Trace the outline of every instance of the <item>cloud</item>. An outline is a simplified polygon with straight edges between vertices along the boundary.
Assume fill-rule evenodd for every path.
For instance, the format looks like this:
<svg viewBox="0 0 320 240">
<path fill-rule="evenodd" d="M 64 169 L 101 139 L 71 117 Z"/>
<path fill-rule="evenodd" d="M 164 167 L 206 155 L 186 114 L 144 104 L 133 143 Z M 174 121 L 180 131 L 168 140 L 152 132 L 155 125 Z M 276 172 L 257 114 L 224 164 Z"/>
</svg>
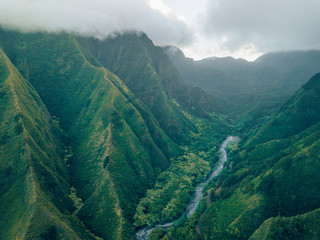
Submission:
<svg viewBox="0 0 320 240">
<path fill-rule="evenodd" d="M 51 32 L 64 31 L 87 35 L 92 35 L 98 37 L 103 38 L 115 32 L 122 32 L 134 30 L 146 32 L 157 44 L 172 44 L 185 45 L 191 43 L 193 39 L 193 34 L 184 21 L 180 20 L 173 15 L 167 16 L 159 11 L 151 8 L 145 0 L 119 0 L 115 1 L 111 0 L 12 0 L 8 1 L 2 0 L 0 3 L 0 25 L 5 27 L 14 28 L 27 31 L 35 31 L 42 30 Z"/>
<path fill-rule="evenodd" d="M 199 59 L 203 57 L 231 55 L 235 57 L 242 57 L 251 60 L 265 52 L 284 50 L 292 50 L 320 48 L 320 17 L 318 13 L 320 6 L 320 0 L 271 0 L 267 1 L 255 0 L 201 0 L 195 1 L 187 0 L 94 0 L 0 0 L 0 25 L 27 31 L 45 30 L 51 32 L 66 31 L 103 38 L 115 32 L 124 32 L 130 30 L 144 31 L 157 45 L 175 45 L 186 51 L 186 55 Z"/>
<path fill-rule="evenodd" d="M 220 46 L 230 50 L 235 51 L 246 45 L 252 45 L 260 51 L 264 52 L 286 50 L 320 48 L 320 33 L 318 30 L 320 27 L 320 13 L 319 15 L 320 4 L 320 0 L 271 0 L 267 1 L 247 0 L 216 0 L 210 1 L 206 12 L 202 20 L 203 27 L 202 34 L 214 41 L 219 42 Z"/>
</svg>

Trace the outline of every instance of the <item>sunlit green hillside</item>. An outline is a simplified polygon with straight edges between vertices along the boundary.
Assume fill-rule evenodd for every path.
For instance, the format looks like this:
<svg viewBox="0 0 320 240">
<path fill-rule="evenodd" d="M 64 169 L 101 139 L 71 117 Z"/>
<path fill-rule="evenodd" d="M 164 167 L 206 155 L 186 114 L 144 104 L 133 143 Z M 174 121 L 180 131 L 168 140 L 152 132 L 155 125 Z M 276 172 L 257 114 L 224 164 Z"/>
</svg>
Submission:
<svg viewBox="0 0 320 240">
<path fill-rule="evenodd" d="M 1 216 L 0 239 L 46 239 L 50 236 L 63 236 L 67 239 L 94 239 L 75 218 L 71 216 L 75 208 L 70 197 L 70 178 L 64 159 L 64 146 L 60 139 L 62 133 L 56 122 L 52 120 L 46 108 L 35 90 L 23 77 L 0 48 L 0 86 L 1 90 L 0 119 L 1 128 L 0 137 L 0 170 L 1 174 L 0 181 L 0 203 Z"/>
</svg>

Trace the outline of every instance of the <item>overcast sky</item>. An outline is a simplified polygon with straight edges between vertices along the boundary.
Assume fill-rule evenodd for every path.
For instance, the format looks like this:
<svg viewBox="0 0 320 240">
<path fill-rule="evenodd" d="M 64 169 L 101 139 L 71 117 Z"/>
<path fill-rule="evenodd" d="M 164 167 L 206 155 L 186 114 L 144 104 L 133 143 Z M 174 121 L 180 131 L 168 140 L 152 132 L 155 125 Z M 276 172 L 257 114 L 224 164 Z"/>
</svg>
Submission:
<svg viewBox="0 0 320 240">
<path fill-rule="evenodd" d="M 173 44 L 179 47 L 190 57 L 197 59 L 213 56 L 229 56 L 240 57 L 252 60 L 263 53 L 273 51 L 315 49 L 320 49 L 320 0 L 314 0 L 220 0 L 119 0 L 115 1 L 111 0 L 0 0 L 0 24 L 5 27 L 16 28 L 28 31 L 45 30 L 50 32 L 63 30 L 83 34 L 92 35 L 102 38 L 111 34 L 116 31 L 121 32 L 129 30 L 145 31 L 153 41 L 159 45 Z"/>
</svg>

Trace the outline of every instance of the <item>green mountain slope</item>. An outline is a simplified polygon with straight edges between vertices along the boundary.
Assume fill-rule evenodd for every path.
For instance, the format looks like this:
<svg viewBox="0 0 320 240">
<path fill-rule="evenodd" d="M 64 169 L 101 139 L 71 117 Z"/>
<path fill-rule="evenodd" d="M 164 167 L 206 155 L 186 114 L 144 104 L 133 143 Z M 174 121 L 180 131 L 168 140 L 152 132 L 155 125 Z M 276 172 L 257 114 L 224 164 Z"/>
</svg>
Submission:
<svg viewBox="0 0 320 240">
<path fill-rule="evenodd" d="M 112 206 L 116 212 L 129 221 L 131 220 L 135 211 L 135 206 L 148 188 L 152 186 L 157 173 L 168 166 L 168 161 L 165 155 L 154 142 L 146 124 L 141 115 L 136 109 L 113 83 L 104 81 L 107 76 L 109 80 L 120 81 L 114 75 L 106 70 L 102 70 L 101 75 L 102 80 L 97 90 L 92 93 L 90 105 L 85 108 L 72 128 L 70 132 L 71 137 L 79 134 L 79 129 L 83 130 L 79 138 L 75 140 L 79 147 L 75 148 L 77 152 L 72 162 L 72 168 L 75 184 L 87 201 L 88 205 L 84 205 L 80 212 L 84 219 L 93 218 L 94 222 L 89 224 L 94 228 L 102 229 L 106 232 L 106 227 L 103 227 L 106 223 L 100 220 L 111 216 L 107 211 L 102 214 L 97 214 L 103 209 L 110 209 Z M 168 154 L 174 155 L 175 146 L 169 138 L 164 138 L 162 147 L 166 149 Z M 105 199 L 107 194 L 113 196 L 116 192 L 116 196 L 111 205 Z M 100 189 L 105 181 L 107 181 L 107 185 Z M 156 129 L 159 134 L 163 134 L 160 129 Z M 111 230 L 115 229 L 113 225 L 109 225 Z M 114 220 L 110 219 L 110 223 L 114 224 Z M 109 205 L 103 206 L 104 201 Z"/>
<path fill-rule="evenodd" d="M 23 33 L 0 30 L 0 44 L 12 62 L 26 80 L 32 84 L 47 107 L 49 112 L 60 124 L 65 136 L 57 140 L 68 146 L 66 153 L 66 170 L 70 177 L 67 182 L 68 186 L 68 196 L 70 192 L 75 203 L 71 202 L 73 217 L 83 222 L 85 228 L 95 235 L 104 239 L 131 239 L 134 233 L 133 218 L 139 201 L 153 185 L 157 176 L 170 165 L 170 161 L 182 153 L 180 146 L 197 136 L 198 129 L 192 119 L 177 102 L 173 100 L 167 95 L 157 74 L 152 81 L 162 90 L 158 91 L 156 86 L 152 86 L 161 96 L 159 103 L 163 104 L 160 112 L 154 105 L 154 109 L 139 100 L 133 92 L 115 75 L 108 70 L 74 37 L 67 34 Z M 57 195 L 53 200 L 58 202 L 63 198 Z M 155 74 L 154 69 L 150 67 L 151 75 Z M 164 72 L 167 67 L 163 66 Z"/>
<path fill-rule="evenodd" d="M 302 235 L 305 239 L 310 236 L 309 228 L 316 238 L 320 237 L 314 227 L 318 220 L 313 213 L 302 215 L 320 208 L 319 181 L 320 157 L 319 153 L 320 145 L 320 124 L 318 103 L 320 98 L 320 77 L 318 73 L 306 84 L 284 105 L 276 116 L 262 128 L 258 134 L 244 143 L 238 152 L 231 153 L 232 158 L 229 166 L 212 186 L 212 198 L 215 202 L 210 207 L 203 218 L 202 227 L 205 239 L 248 239 L 259 227 L 268 218 L 280 216 L 287 217 L 268 220 L 252 237 L 252 239 L 261 239 L 256 236 L 269 236 L 262 239 L 272 239 L 276 231 L 281 232 L 283 239 L 290 239 L 291 234 Z M 288 230 L 280 228 L 291 222 Z M 282 124 L 281 128 L 276 128 L 274 122 Z M 299 227 L 295 227 L 296 220 L 299 219 Z"/>
<path fill-rule="evenodd" d="M 161 48 L 154 46 L 151 40 L 143 33 L 139 36 L 135 33 L 129 33 L 106 39 L 102 41 L 91 38 L 79 38 L 80 43 L 107 68 L 118 76 L 125 82 L 128 87 L 151 111 L 158 120 L 160 125 L 173 140 L 178 143 L 185 143 L 188 138 L 188 129 L 194 129 L 191 122 L 179 111 L 179 105 L 190 112 L 199 116 L 207 117 L 209 113 L 215 112 L 219 110 L 218 106 L 213 97 L 209 95 L 199 88 L 188 87 L 183 84 L 175 67 L 168 58 Z"/>
<path fill-rule="evenodd" d="M 264 142 L 269 140 L 286 138 L 293 135 L 298 133 L 310 127 L 315 123 L 319 122 L 320 118 L 320 113 L 318 109 L 320 104 L 319 91 L 319 81 L 320 75 L 317 74 L 307 83 L 302 87 L 300 91 L 295 94 L 286 104 L 282 106 L 279 112 L 275 118 L 274 118 L 263 128 L 260 131 L 252 140 L 255 144 L 260 142 Z"/>
<path fill-rule="evenodd" d="M 305 240 L 312 239 L 316 239 L 320 236 L 319 230 L 320 218 L 319 213 L 320 209 L 304 214 L 293 217 L 281 217 L 271 218 L 265 221 L 258 230 L 256 230 L 254 234 L 250 237 L 250 240 L 284 239 L 290 239 L 294 240 L 296 239 Z"/>
<path fill-rule="evenodd" d="M 94 233 L 103 238 L 121 238 L 123 233 L 130 230 L 123 229 L 127 224 L 126 219 L 132 218 L 135 210 L 135 205 L 144 193 L 153 183 L 156 175 L 155 170 L 164 168 L 168 166 L 168 158 L 174 156 L 177 147 L 162 131 L 156 121 L 144 107 L 140 106 L 149 122 L 150 132 L 141 115 L 131 102 L 140 105 L 134 98 L 128 99 L 122 92 L 130 96 L 130 92 L 114 75 L 103 68 L 94 66 L 74 38 L 65 34 L 57 35 L 8 33 L 13 40 L 8 48 L 16 65 L 35 87 L 46 104 L 51 114 L 58 117 L 62 126 L 68 133 L 70 145 L 73 149 L 74 155 L 70 162 L 72 173 L 72 183 L 75 187 L 84 204 L 79 211 L 79 216 Z M 22 50 L 19 46 L 25 46 Z"/>
<path fill-rule="evenodd" d="M 60 235 L 68 239 L 94 239 L 70 214 L 75 210 L 70 195 L 69 177 L 65 161 L 63 161 L 63 143 L 59 140 L 61 131 L 51 117 L 35 90 L 22 76 L 12 64 L 3 51 L 0 48 L 0 109 L 0 123 L 1 127 L 0 136 L 0 208 L 1 213 L 0 222 L 0 239 L 49 239 L 58 239 Z"/>
</svg>

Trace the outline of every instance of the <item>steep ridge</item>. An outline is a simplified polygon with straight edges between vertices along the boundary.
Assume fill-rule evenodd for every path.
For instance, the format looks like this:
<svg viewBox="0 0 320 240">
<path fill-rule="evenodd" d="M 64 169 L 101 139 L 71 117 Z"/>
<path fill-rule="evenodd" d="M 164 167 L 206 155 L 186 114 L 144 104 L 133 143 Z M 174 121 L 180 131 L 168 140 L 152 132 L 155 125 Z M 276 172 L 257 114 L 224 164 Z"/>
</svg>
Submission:
<svg viewBox="0 0 320 240">
<path fill-rule="evenodd" d="M 299 239 L 301 240 L 316 239 L 320 236 L 319 227 L 320 222 L 319 221 L 320 217 L 319 215 L 320 209 L 317 210 L 304 214 L 291 217 L 281 217 L 271 218 L 265 221 L 258 230 L 256 230 L 254 234 L 250 237 L 250 240 L 256 240 L 279 239 L 293 239 L 291 240 Z"/>
<path fill-rule="evenodd" d="M 302 86 L 302 88 L 290 99 L 281 108 L 279 112 L 276 117 L 271 120 L 267 125 L 260 130 L 260 131 L 252 140 L 255 144 L 272 140 L 286 138 L 293 135 L 298 133 L 310 127 L 316 123 L 320 121 L 320 113 L 318 110 L 320 102 L 319 93 L 319 82 L 320 74 L 316 74 L 309 82 Z"/>
<path fill-rule="evenodd" d="M 75 213 L 89 230 L 97 236 L 107 239 L 129 239 L 135 234 L 132 226 L 133 218 L 139 200 L 154 183 L 156 176 L 169 165 L 169 160 L 181 154 L 179 146 L 170 139 L 161 127 L 161 120 L 154 116 L 144 103 L 138 100 L 120 79 L 101 65 L 73 36 L 66 34 L 23 33 L 1 30 L 0 35 L 0 44 L 12 61 L 22 74 L 35 88 L 48 108 L 49 112 L 58 120 L 67 137 L 62 140 L 69 146 L 68 156 L 70 156 L 67 163 L 70 167 L 72 192 L 76 193 L 77 209 Z M 181 120 L 180 124 L 184 124 L 184 140 L 190 141 L 189 135 L 194 135 L 193 131 L 197 130 L 193 123 L 184 115 L 178 106 L 173 104 L 171 109 L 173 128 Z M 180 144 L 184 143 L 176 137 L 174 140 Z M 164 93 L 165 99 L 170 99 Z"/>
<path fill-rule="evenodd" d="M 319 233 L 314 227 L 318 221 L 315 215 L 320 207 L 319 182 L 320 157 L 319 153 L 320 145 L 320 120 L 319 115 L 320 83 L 320 76 L 318 73 L 306 83 L 281 109 L 277 115 L 252 138 L 242 143 L 242 148 L 230 154 L 233 156 L 227 170 L 220 177 L 212 187 L 212 194 L 211 198 L 214 202 L 206 213 L 202 222 L 205 239 L 248 239 L 252 234 L 252 239 L 273 239 L 274 233 L 281 231 L 282 239 L 307 239 L 311 234 L 308 230 L 312 229 L 313 238 L 319 238 Z M 281 130 L 277 128 L 275 122 L 283 124 Z M 266 222 L 257 230 L 264 221 Z M 279 219 L 278 215 L 284 217 Z M 286 228 L 281 228 L 285 224 Z"/>
<path fill-rule="evenodd" d="M 243 62 L 238 61 L 232 58 L 210 59 L 205 60 L 201 61 L 195 61 L 191 58 L 187 58 L 184 54 L 180 49 L 173 46 L 167 46 L 163 48 L 165 52 L 175 65 L 177 69 L 181 75 L 184 82 L 190 85 L 200 87 L 204 89 L 220 100 L 224 99 L 230 95 L 238 94 L 244 86 L 242 86 L 226 72 L 231 64 L 234 68 L 245 69 L 249 63 L 243 60 Z M 215 67 L 209 66 L 209 62 L 214 62 L 215 59 L 219 65 Z M 223 62 L 225 64 L 219 64 Z M 233 65 L 240 65 L 236 66 Z"/>
<path fill-rule="evenodd" d="M 90 226 L 98 231 L 106 231 L 107 227 L 111 231 L 115 229 L 114 222 L 110 217 L 110 213 L 107 210 L 113 208 L 117 214 L 121 216 L 120 227 L 127 220 L 131 221 L 135 210 L 135 206 L 146 190 L 152 186 L 157 173 L 164 169 L 168 166 L 168 161 L 165 155 L 154 142 L 146 124 L 141 115 L 137 110 L 120 91 L 115 86 L 112 82 L 101 81 L 98 88 L 94 91 L 90 97 L 92 99 L 90 105 L 84 109 L 70 131 L 70 136 L 76 136 L 81 128 L 82 130 L 81 138 L 75 140 L 79 145 L 77 153 L 72 165 L 72 171 L 76 181 L 77 189 L 82 188 L 84 198 L 88 199 L 87 203 L 80 211 L 80 215 L 86 220 L 93 218 L 92 222 Z M 170 145 L 171 141 L 169 138 L 165 138 L 162 147 L 166 149 L 168 156 L 174 156 L 175 144 Z M 107 79 L 115 81 L 120 81 L 114 75 L 106 70 L 102 70 L 101 73 L 102 80 Z M 106 194 L 114 195 L 116 192 L 116 196 L 111 204 L 106 198 Z M 129 235 L 132 230 L 124 229 L 120 229 L 119 232 L 127 231 Z M 105 227 L 104 218 L 110 218 Z M 108 237 L 108 231 L 105 234 L 100 236 Z M 163 134 L 160 129 L 156 129 L 158 133 Z M 109 173 L 113 181 L 109 180 Z M 102 213 L 101 214 L 101 209 L 106 210 Z M 120 239 L 125 237 L 119 235 Z M 128 234 L 125 238 L 129 238 Z"/>
<path fill-rule="evenodd" d="M 184 85 L 175 67 L 160 47 L 156 47 L 152 42 L 145 34 L 128 33 L 126 34 L 108 38 L 102 41 L 94 38 L 78 38 L 82 45 L 108 69 L 117 75 L 125 82 L 128 87 L 140 100 L 146 104 L 158 120 L 160 125 L 173 140 L 178 143 L 185 143 L 188 138 L 187 134 L 189 129 L 195 130 L 190 122 L 180 111 L 179 105 L 190 112 L 199 116 L 208 117 L 210 113 L 220 111 L 214 98 L 199 88 L 189 87 Z"/>
<path fill-rule="evenodd" d="M 62 235 L 67 239 L 94 239 L 70 214 L 76 209 L 68 195 L 70 194 L 69 177 L 65 161 L 62 160 L 64 148 L 60 138 L 62 133 L 58 126 L 51 118 L 40 98 L 32 86 L 27 82 L 13 65 L 0 48 L 0 124 L 1 128 L 0 135 L 0 209 L 1 213 L 0 222 L 0 239 L 45 239 Z"/>
</svg>

